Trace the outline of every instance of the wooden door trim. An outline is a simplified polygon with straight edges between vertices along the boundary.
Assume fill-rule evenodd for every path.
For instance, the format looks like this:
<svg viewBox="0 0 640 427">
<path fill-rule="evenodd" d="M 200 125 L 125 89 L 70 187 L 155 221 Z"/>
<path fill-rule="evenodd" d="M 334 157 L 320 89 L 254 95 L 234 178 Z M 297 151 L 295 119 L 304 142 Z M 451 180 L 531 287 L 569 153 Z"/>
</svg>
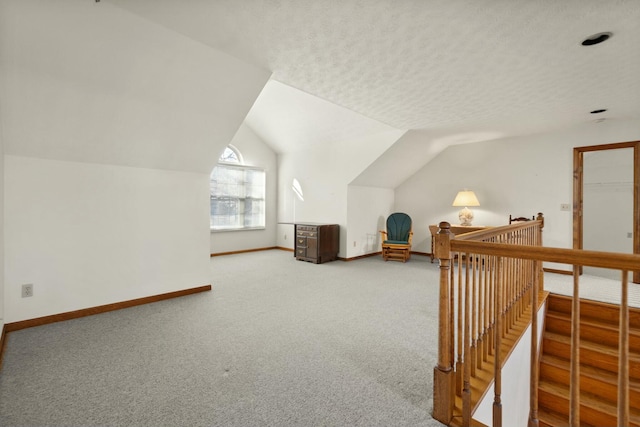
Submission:
<svg viewBox="0 0 640 427">
<path fill-rule="evenodd" d="M 584 171 L 583 167 L 584 153 L 589 152 L 615 149 L 632 148 L 634 157 L 633 210 L 633 254 L 640 254 L 640 145 L 640 141 L 628 141 L 630 142 L 615 143 L 578 147 L 573 148 L 573 172 L 574 176 L 573 183 L 573 249 L 583 249 L 583 187 L 584 179 L 583 175 Z M 633 282 L 640 283 L 640 272 L 633 272 Z"/>
</svg>

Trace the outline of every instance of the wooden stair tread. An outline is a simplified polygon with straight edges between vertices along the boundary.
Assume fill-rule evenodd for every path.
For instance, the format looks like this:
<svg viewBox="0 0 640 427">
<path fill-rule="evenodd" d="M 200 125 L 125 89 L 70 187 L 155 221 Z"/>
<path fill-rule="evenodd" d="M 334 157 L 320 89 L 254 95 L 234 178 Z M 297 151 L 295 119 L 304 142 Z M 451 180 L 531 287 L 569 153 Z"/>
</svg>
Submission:
<svg viewBox="0 0 640 427">
<path fill-rule="evenodd" d="M 617 424 L 619 319 L 620 310 L 618 305 L 581 299 L 580 306 L 580 425 L 606 426 Z M 572 298 L 551 294 L 548 299 L 543 336 L 542 352 L 539 363 L 538 416 L 540 426 L 568 426 L 568 419 L 570 388 L 570 363 Z M 629 380 L 630 426 L 640 426 L 640 308 L 629 308 Z"/>
<path fill-rule="evenodd" d="M 604 425 L 608 424 L 607 419 L 614 420 L 614 425 L 617 417 L 617 407 L 615 403 L 602 400 L 590 393 L 585 391 L 581 391 L 580 396 L 580 411 L 585 420 L 593 421 L 597 425 Z M 564 408 L 568 411 L 570 389 L 567 385 L 541 380 L 539 384 L 539 398 L 541 402 L 547 403 L 547 399 L 546 395 L 549 395 L 553 401 L 553 405 L 550 409 L 555 412 Z M 640 425 L 640 410 L 632 407 L 630 410 L 630 415 L 629 420 L 632 425 Z"/>
<path fill-rule="evenodd" d="M 581 340 L 603 343 L 617 348 L 619 336 L 619 325 L 599 322 L 592 318 L 590 319 L 581 319 L 580 324 L 580 336 Z M 545 327 L 549 332 L 569 335 L 571 326 L 571 315 L 566 313 L 548 312 L 546 318 Z M 629 347 L 632 352 L 640 352 L 640 330 L 629 329 Z"/>
<path fill-rule="evenodd" d="M 619 322 L 616 323 L 602 322 L 592 317 L 588 317 L 584 318 L 581 316 L 580 322 L 581 326 L 586 325 L 594 326 L 608 330 L 615 331 L 617 332 L 619 329 Z M 549 311 L 547 314 L 547 318 L 555 319 L 560 320 L 566 320 L 571 321 L 571 314 L 569 313 Z M 640 335 L 640 331 L 637 329 L 630 329 L 629 332 L 630 335 Z"/>
<path fill-rule="evenodd" d="M 542 409 L 541 408 L 538 412 L 539 427 L 553 427 L 568 426 L 569 424 L 568 416 L 564 416 L 555 412 Z M 581 420 L 581 426 L 590 426 L 586 424 Z"/>
<path fill-rule="evenodd" d="M 599 321 L 617 325 L 619 320 L 619 305 L 590 300 L 581 299 L 580 308 L 581 318 L 585 319 L 588 318 L 599 319 Z M 550 294 L 548 300 L 548 313 L 558 312 L 561 313 L 571 313 L 572 301 L 572 297 L 555 294 Z M 629 307 L 629 324 L 630 328 L 640 329 L 640 308 Z"/>
<path fill-rule="evenodd" d="M 618 354 L 617 349 L 608 346 L 586 341 L 580 341 L 580 361 L 582 366 L 589 365 L 613 372 L 618 372 Z M 545 354 L 554 355 L 565 358 L 569 358 L 571 343 L 570 337 L 563 335 L 547 332 L 543 334 L 543 342 L 542 347 Z M 636 353 L 629 353 L 629 378 L 640 378 L 640 355 Z"/>
<path fill-rule="evenodd" d="M 581 376 L 590 377 L 597 379 L 604 382 L 607 382 L 617 387 L 617 374 L 600 368 L 588 365 L 580 365 L 580 372 Z M 552 355 L 544 354 L 540 359 L 540 364 L 547 364 L 567 371 L 568 372 L 570 368 L 570 361 L 567 359 Z M 629 378 L 629 385 L 630 389 L 640 392 L 640 380 L 635 378 Z"/>
<path fill-rule="evenodd" d="M 618 373 L 605 370 L 583 364 L 580 367 L 580 386 L 581 390 L 587 391 L 601 399 L 611 402 L 617 402 L 618 394 Z M 570 383 L 570 364 L 569 360 L 548 355 L 544 355 L 541 359 L 540 364 L 540 380 L 559 383 L 567 385 Z M 630 379 L 629 390 L 629 398 L 631 403 L 636 402 L 640 402 L 640 381 L 634 379 Z"/>
<path fill-rule="evenodd" d="M 603 354 L 617 357 L 618 349 L 610 346 L 586 340 L 580 340 L 580 349 L 589 349 Z M 571 344 L 571 339 L 569 336 L 552 332 L 547 332 L 545 331 L 543 339 Z M 629 359 L 630 363 L 640 363 L 640 355 L 629 352 Z"/>
</svg>

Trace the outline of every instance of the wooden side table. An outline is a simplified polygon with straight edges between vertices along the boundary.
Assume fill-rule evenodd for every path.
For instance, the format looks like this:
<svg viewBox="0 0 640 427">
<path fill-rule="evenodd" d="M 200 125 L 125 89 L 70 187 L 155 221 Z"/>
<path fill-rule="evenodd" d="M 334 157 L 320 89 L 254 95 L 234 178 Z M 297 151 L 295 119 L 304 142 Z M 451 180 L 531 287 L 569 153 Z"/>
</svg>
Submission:
<svg viewBox="0 0 640 427">
<path fill-rule="evenodd" d="M 451 225 L 450 232 L 455 235 L 457 235 L 471 232 L 486 229 L 491 227 L 488 226 L 469 226 L 455 225 Z M 432 264 L 434 259 L 434 254 L 435 236 L 439 229 L 438 225 L 429 225 L 429 229 L 431 234 L 431 253 L 430 255 L 431 261 Z"/>
<path fill-rule="evenodd" d="M 296 238 L 294 252 L 295 259 L 312 262 L 318 264 L 335 260 L 339 251 L 339 224 L 300 223 L 294 223 L 294 233 Z"/>
</svg>

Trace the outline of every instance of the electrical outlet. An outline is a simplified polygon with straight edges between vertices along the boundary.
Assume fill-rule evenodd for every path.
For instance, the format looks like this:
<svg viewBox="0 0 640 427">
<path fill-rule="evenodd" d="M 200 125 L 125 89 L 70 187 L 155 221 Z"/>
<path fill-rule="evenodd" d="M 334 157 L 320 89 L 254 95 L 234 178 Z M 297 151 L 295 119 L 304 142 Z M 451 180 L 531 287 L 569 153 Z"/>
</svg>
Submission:
<svg viewBox="0 0 640 427">
<path fill-rule="evenodd" d="M 284 240 L 288 239 L 287 238 L 287 234 L 284 234 Z"/>
<path fill-rule="evenodd" d="M 570 211 L 571 209 L 571 205 L 569 204 L 561 204 L 561 211 Z"/>
<path fill-rule="evenodd" d="M 627 234 L 627 238 L 633 238 L 633 234 L 632 232 L 628 232 Z"/>
<path fill-rule="evenodd" d="M 33 295 L 33 284 L 23 284 L 22 287 L 22 298 L 28 297 L 32 297 Z"/>
<path fill-rule="evenodd" d="M 354 241 L 353 244 L 354 247 L 356 247 L 356 241 Z"/>
</svg>

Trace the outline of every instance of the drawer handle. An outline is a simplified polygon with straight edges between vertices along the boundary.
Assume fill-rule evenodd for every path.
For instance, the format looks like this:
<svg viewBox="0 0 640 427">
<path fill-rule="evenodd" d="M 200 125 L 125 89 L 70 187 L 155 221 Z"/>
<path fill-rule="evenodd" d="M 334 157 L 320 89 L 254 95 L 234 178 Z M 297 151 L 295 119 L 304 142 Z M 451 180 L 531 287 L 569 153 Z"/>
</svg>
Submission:
<svg viewBox="0 0 640 427">
<path fill-rule="evenodd" d="M 304 241 L 304 239 L 300 239 L 299 238 L 298 243 L 302 244 Z"/>
</svg>

